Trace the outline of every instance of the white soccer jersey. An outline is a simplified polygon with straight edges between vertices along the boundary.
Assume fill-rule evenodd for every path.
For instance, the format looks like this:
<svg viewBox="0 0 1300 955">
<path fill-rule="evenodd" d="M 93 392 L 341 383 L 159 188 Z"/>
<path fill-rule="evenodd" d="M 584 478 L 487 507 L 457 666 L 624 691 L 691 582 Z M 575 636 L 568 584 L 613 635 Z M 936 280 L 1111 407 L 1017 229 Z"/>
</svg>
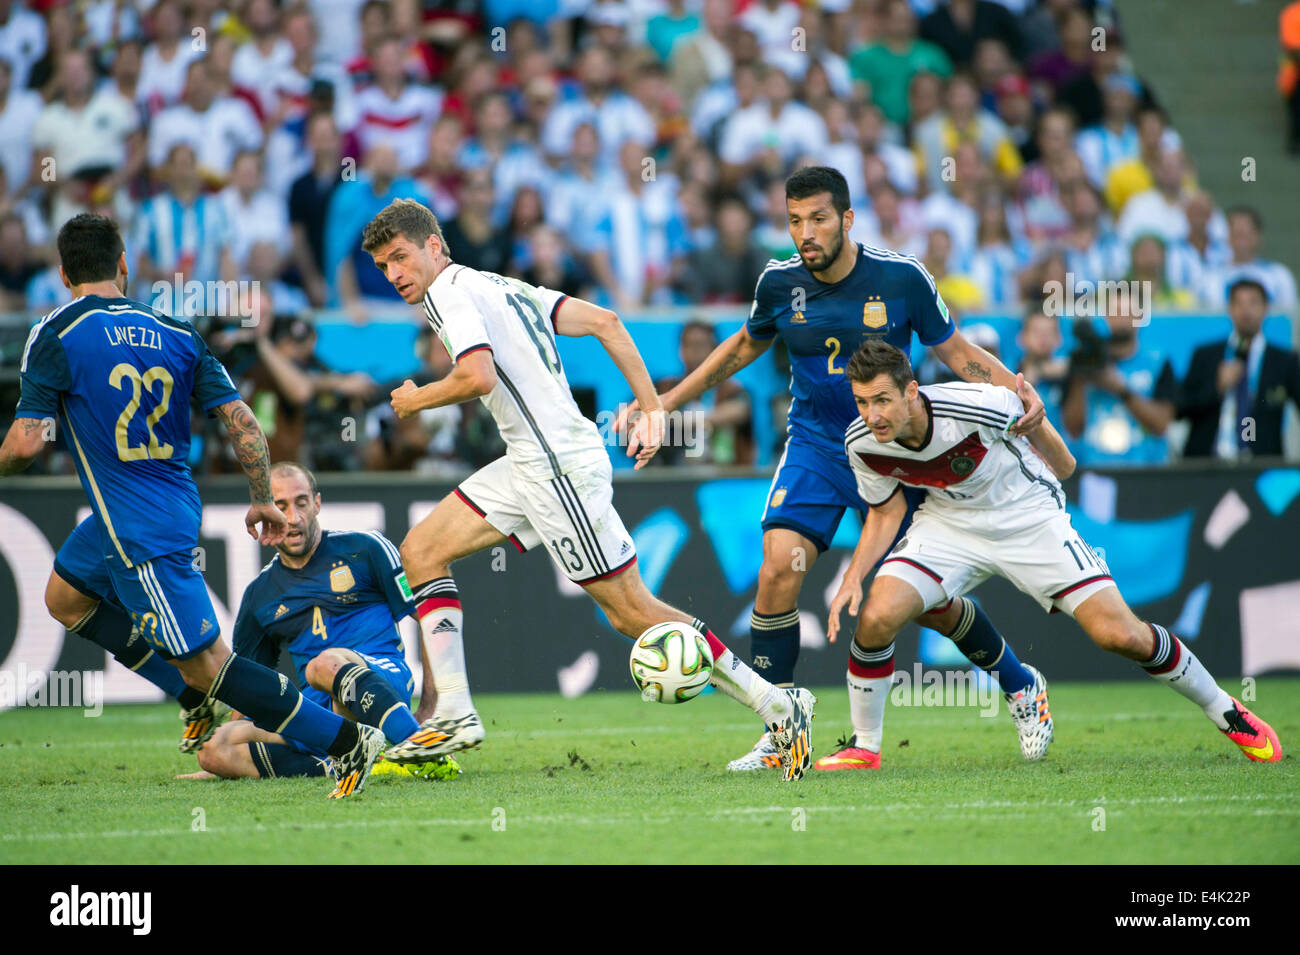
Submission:
<svg viewBox="0 0 1300 955">
<path fill-rule="evenodd" d="M 490 349 L 498 378 L 495 388 L 481 399 L 493 416 L 507 447 L 507 456 L 520 475 L 529 480 L 545 481 L 597 460 L 608 460 L 597 426 L 581 414 L 563 371 L 554 335 L 555 312 L 566 296 L 562 293 L 453 263 L 438 275 L 424 298 L 425 314 L 455 362 L 478 350 Z"/>
<path fill-rule="evenodd" d="M 881 444 L 861 418 L 846 429 L 845 446 L 863 500 L 874 506 L 889 500 L 902 484 L 930 491 L 917 513 L 929 515 L 970 532 L 995 539 L 1044 522 L 1045 511 L 1062 512 L 1065 499 L 1060 483 L 1023 437 L 1009 435 L 1007 429 L 1025 411 L 1022 402 L 1011 390 L 990 384 L 954 383 L 920 387 L 920 393 L 930 418 L 930 426 L 920 447 L 914 451 L 894 441 Z"/>
</svg>

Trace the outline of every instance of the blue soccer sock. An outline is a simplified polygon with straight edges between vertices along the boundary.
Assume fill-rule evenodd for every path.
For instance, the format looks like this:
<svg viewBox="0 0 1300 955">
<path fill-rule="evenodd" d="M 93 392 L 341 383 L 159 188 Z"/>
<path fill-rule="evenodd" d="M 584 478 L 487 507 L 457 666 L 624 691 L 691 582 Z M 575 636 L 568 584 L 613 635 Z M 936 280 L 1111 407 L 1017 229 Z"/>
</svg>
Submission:
<svg viewBox="0 0 1300 955">
<path fill-rule="evenodd" d="M 231 652 L 212 683 L 208 695 L 222 701 L 250 718 L 260 727 L 300 741 L 315 749 L 324 750 L 334 757 L 341 757 L 355 747 L 359 737 L 356 725 L 306 699 L 288 678 L 277 672 Z"/>
<path fill-rule="evenodd" d="M 954 630 L 947 635 L 977 667 L 996 676 L 1003 693 L 1015 693 L 1032 684 L 1035 680 L 1018 659 L 1014 651 L 997 630 L 982 609 L 970 599 L 961 596 L 959 600 L 961 613 Z"/>
<path fill-rule="evenodd" d="M 800 634 L 799 611 L 795 608 L 788 611 L 774 614 L 764 614 L 754 610 L 751 615 L 751 665 L 757 673 L 776 686 L 793 686 L 794 672 L 800 649 Z"/>
<path fill-rule="evenodd" d="M 364 664 L 351 663 L 340 667 L 335 676 L 332 689 L 333 696 L 361 722 L 379 728 L 390 743 L 398 743 L 418 731 L 419 725 L 407 705 L 402 700 L 392 685 L 382 676 Z"/>
<path fill-rule="evenodd" d="M 296 777 L 317 777 L 326 775 L 326 766 L 324 760 L 309 754 L 296 751 L 284 744 L 278 743 L 253 742 L 248 744 L 253 763 L 262 779 Z"/>
<path fill-rule="evenodd" d="M 204 693 L 188 686 L 177 668 L 159 657 L 143 639 L 132 640 L 132 623 L 125 611 L 106 600 L 102 600 L 68 630 L 103 648 L 122 664 L 158 687 L 168 696 L 178 699 L 186 709 L 191 709 L 203 703 Z"/>
</svg>

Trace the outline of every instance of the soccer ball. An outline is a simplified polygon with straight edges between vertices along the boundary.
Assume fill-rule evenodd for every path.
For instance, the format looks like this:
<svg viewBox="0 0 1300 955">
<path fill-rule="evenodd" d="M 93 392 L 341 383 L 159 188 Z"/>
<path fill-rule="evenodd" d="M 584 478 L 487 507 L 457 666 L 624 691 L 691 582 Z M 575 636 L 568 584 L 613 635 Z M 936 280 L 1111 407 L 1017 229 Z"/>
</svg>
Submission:
<svg viewBox="0 0 1300 955">
<path fill-rule="evenodd" d="M 632 678 L 646 701 L 673 704 L 685 702 L 697 696 L 709 682 L 713 667 L 713 656 L 705 637 L 690 625 L 674 622 L 653 625 L 635 641 L 629 661 Z"/>
</svg>

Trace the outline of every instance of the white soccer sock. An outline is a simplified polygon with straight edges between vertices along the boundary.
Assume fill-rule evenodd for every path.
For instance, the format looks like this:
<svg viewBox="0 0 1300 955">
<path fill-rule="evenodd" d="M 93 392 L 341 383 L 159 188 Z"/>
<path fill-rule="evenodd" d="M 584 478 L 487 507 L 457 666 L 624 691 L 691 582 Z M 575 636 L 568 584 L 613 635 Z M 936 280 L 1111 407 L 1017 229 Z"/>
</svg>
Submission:
<svg viewBox="0 0 1300 955">
<path fill-rule="evenodd" d="M 1152 678 L 1163 682 L 1198 705 L 1220 730 L 1226 730 L 1228 726 L 1223 714 L 1233 709 L 1232 698 L 1216 684 L 1212 676 L 1195 655 L 1178 638 L 1159 625 L 1147 623 L 1155 636 L 1156 648 L 1153 657 L 1141 665 Z"/>
<path fill-rule="evenodd" d="M 468 686 L 462 634 L 463 613 L 454 581 L 449 576 L 428 582 L 415 595 L 423 649 L 428 654 L 437 696 L 435 715 L 438 719 L 462 716 L 474 709 Z"/>
<path fill-rule="evenodd" d="M 857 746 L 879 754 L 882 744 L 885 707 L 893 678 L 894 643 L 880 650 L 865 650 L 854 641 L 851 645 L 849 667 L 846 677 L 850 706 L 851 722 L 854 728 Z"/>
<path fill-rule="evenodd" d="M 788 718 L 793 709 L 788 695 L 760 676 L 729 649 L 715 657 L 711 684 L 720 691 L 741 703 L 759 715 L 766 725 Z"/>
</svg>

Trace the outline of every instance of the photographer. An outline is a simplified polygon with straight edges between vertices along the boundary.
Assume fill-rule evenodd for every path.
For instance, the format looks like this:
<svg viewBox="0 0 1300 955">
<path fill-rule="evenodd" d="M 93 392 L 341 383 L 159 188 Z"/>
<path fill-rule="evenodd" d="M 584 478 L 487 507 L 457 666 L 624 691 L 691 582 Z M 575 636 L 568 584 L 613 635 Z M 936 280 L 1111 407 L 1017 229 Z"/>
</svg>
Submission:
<svg viewBox="0 0 1300 955">
<path fill-rule="evenodd" d="M 1087 318 L 1075 321 L 1076 348 L 1071 354 L 1063 411 L 1066 429 L 1075 442 L 1071 447 L 1080 466 L 1160 464 L 1169 461 L 1168 447 L 1162 436 L 1175 416 L 1176 382 L 1171 365 L 1156 352 L 1139 348 L 1135 313 L 1129 295 L 1119 292 L 1106 297 L 1108 337 L 1101 337 Z"/>
<path fill-rule="evenodd" d="M 1282 454 L 1283 413 L 1288 399 L 1300 408 L 1300 359 L 1296 352 L 1265 343 L 1261 330 L 1269 305 L 1268 295 L 1262 283 L 1246 277 L 1235 282 L 1229 291 L 1228 310 L 1234 327 L 1230 337 L 1203 345 L 1193 353 L 1178 415 L 1192 422 L 1184 454 L 1189 457 L 1210 457 L 1233 461 L 1249 456 L 1274 456 Z"/>
</svg>

